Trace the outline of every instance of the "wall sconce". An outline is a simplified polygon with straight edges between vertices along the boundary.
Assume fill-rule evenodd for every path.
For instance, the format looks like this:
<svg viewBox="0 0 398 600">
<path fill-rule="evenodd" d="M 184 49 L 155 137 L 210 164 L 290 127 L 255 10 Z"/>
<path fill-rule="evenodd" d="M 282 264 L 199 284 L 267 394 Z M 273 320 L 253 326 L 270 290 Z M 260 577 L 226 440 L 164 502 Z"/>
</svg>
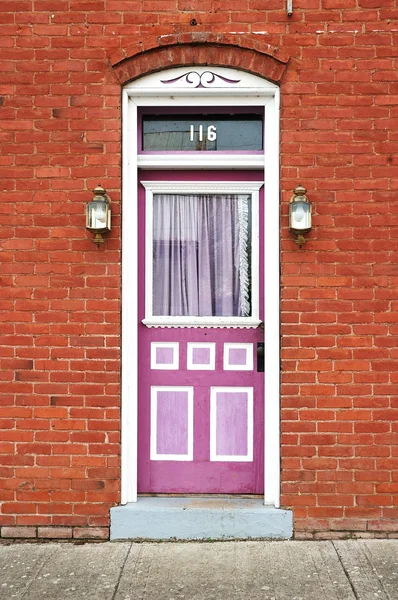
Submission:
<svg viewBox="0 0 398 600">
<path fill-rule="evenodd" d="M 98 248 L 106 241 L 103 239 L 102 234 L 111 230 L 111 211 L 110 206 L 111 202 L 109 197 L 106 193 L 106 191 L 100 184 L 93 190 L 94 194 L 93 199 L 86 206 L 86 228 L 96 234 L 92 241 L 96 244 Z"/>
<path fill-rule="evenodd" d="M 312 206 L 305 195 L 307 190 L 303 186 L 299 185 L 293 191 L 293 195 L 290 201 L 289 208 L 289 228 L 296 236 L 295 243 L 301 248 L 306 241 L 303 234 L 308 233 L 312 227 Z"/>
</svg>

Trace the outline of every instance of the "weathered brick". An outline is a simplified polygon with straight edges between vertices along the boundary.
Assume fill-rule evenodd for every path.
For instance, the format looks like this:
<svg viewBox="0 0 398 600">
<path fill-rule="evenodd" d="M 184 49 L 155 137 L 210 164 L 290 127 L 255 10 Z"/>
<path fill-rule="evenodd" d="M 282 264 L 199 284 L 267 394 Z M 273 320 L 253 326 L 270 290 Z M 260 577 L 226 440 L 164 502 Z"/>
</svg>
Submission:
<svg viewBox="0 0 398 600">
<path fill-rule="evenodd" d="M 36 527 L 11 527 L 3 526 L 1 529 L 1 537 L 6 538 L 35 538 L 37 534 L 36 533 Z"/>
<path fill-rule="evenodd" d="M 73 530 L 73 539 L 99 539 L 104 540 L 108 539 L 109 535 L 109 529 L 105 527 L 84 527 L 80 528 L 76 526 Z"/>
<path fill-rule="evenodd" d="M 72 538 L 72 527 L 38 527 L 38 538 L 47 539 L 67 539 Z"/>
</svg>

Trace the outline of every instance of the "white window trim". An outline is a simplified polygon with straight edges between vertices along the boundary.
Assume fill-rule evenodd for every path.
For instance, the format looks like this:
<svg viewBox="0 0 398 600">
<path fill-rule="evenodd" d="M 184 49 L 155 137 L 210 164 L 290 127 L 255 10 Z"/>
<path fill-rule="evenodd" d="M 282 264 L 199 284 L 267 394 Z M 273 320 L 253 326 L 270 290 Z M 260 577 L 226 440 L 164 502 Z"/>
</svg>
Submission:
<svg viewBox="0 0 398 600">
<path fill-rule="evenodd" d="M 263 168 L 264 159 L 263 155 L 247 154 L 214 154 L 210 155 L 204 152 L 198 153 L 194 154 L 178 155 L 179 169 L 189 169 L 193 167 L 209 170 L 229 168 L 227 169 L 237 169 L 241 170 L 248 169 L 259 169 Z M 175 168 L 175 159 L 169 155 L 160 153 L 151 155 L 137 155 L 137 163 L 139 168 L 144 169 L 160 169 Z"/>
<path fill-rule="evenodd" d="M 261 323 L 259 316 L 259 286 L 258 277 L 252 277 L 252 317 L 194 317 L 156 316 L 152 316 L 153 292 L 152 288 L 153 280 L 152 264 L 153 232 L 153 194 L 182 194 L 186 193 L 199 194 L 234 194 L 251 195 L 252 207 L 252 273 L 259 274 L 259 225 L 258 221 L 259 209 L 259 191 L 264 182 L 214 182 L 192 181 L 141 181 L 141 185 L 146 189 L 146 231 L 145 242 L 146 246 L 145 285 L 145 319 L 141 322 L 148 327 L 188 327 L 201 328 L 208 327 L 255 328 Z"/>
<path fill-rule="evenodd" d="M 244 106 L 264 106 L 264 131 L 265 137 L 263 162 L 266 206 L 264 222 L 264 265 L 265 297 L 264 310 L 265 336 L 264 377 L 266 382 L 264 438 L 264 479 L 265 485 L 264 504 L 279 507 L 280 503 L 280 373 L 279 260 L 279 113 L 280 99 L 279 88 L 270 82 L 241 71 L 216 67 L 211 68 L 218 73 L 230 77 L 235 74 L 240 77 L 239 88 L 188 89 L 162 85 L 161 79 L 165 71 L 141 78 L 123 88 L 122 95 L 123 125 L 123 151 L 122 270 L 122 445 L 121 504 L 137 501 L 137 451 L 138 357 L 137 290 L 138 262 L 136 244 L 131 242 L 138 239 L 137 198 L 138 183 L 137 170 L 139 160 L 137 150 L 137 111 L 140 106 Z M 219 156 L 217 168 L 242 168 L 243 163 L 239 161 L 239 155 Z M 203 167 L 194 156 L 183 164 L 184 168 Z M 147 163 L 148 168 L 167 168 L 172 166 L 173 157 L 167 158 L 171 162 L 160 165 Z M 187 68 L 175 68 L 167 71 L 169 78 L 184 72 Z M 208 67 L 195 67 L 195 71 L 204 72 Z"/>
</svg>

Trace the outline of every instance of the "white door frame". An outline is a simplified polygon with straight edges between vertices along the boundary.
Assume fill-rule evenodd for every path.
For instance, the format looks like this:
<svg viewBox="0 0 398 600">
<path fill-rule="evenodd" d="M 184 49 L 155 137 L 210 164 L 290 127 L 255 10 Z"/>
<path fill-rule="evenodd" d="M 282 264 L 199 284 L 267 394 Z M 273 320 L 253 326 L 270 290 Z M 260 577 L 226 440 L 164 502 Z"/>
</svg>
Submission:
<svg viewBox="0 0 398 600">
<path fill-rule="evenodd" d="M 123 130 L 122 259 L 122 325 L 121 472 L 121 504 L 137 501 L 137 457 L 138 369 L 137 365 L 138 345 L 138 324 L 137 320 L 138 300 L 138 266 L 136 241 L 138 237 L 137 200 L 138 192 L 137 168 L 175 168 L 175 157 L 168 155 L 139 155 L 137 151 L 137 111 L 140 106 L 176 108 L 183 106 L 203 107 L 208 106 L 264 106 L 264 153 L 260 155 L 239 155 L 197 153 L 178 157 L 178 169 L 264 169 L 264 316 L 265 354 L 264 358 L 266 390 L 264 401 L 264 486 L 264 504 L 279 508 L 280 496 L 280 366 L 279 217 L 279 87 L 264 79 L 235 69 L 208 67 L 180 67 L 145 76 L 125 86 L 122 91 Z"/>
</svg>

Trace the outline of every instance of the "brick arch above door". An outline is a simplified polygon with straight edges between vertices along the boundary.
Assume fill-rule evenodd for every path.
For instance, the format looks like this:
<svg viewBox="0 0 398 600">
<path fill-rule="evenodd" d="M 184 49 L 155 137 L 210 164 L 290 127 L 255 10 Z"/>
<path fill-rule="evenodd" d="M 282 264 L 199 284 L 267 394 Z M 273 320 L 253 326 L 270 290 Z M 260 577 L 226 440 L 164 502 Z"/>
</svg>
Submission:
<svg viewBox="0 0 398 600">
<path fill-rule="evenodd" d="M 248 35 L 216 34 L 204 32 L 198 33 L 186 33 L 150 38 L 141 43 L 137 43 L 119 51 L 110 58 L 110 62 L 120 83 L 125 84 L 146 74 L 178 66 L 214 65 L 240 69 L 267 79 L 275 83 L 280 83 L 289 61 L 289 56 L 284 51 L 270 45 L 256 37 Z"/>
</svg>

